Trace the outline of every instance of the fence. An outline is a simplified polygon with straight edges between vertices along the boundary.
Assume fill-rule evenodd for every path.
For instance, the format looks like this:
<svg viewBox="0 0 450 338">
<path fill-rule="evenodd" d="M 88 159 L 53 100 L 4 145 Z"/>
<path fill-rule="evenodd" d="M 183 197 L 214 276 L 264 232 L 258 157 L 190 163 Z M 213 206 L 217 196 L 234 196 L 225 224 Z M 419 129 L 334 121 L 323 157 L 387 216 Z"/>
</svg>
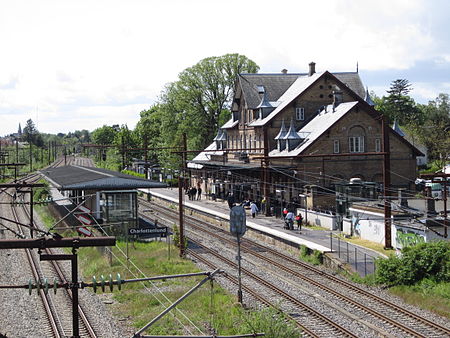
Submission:
<svg viewBox="0 0 450 338">
<path fill-rule="evenodd" d="M 331 232 L 330 234 L 330 249 L 333 254 L 337 256 L 340 260 L 345 262 L 351 266 L 360 276 L 364 277 L 370 274 L 375 273 L 376 266 L 375 261 L 377 257 L 368 253 L 354 245 L 342 240 L 338 237 L 333 237 Z"/>
</svg>

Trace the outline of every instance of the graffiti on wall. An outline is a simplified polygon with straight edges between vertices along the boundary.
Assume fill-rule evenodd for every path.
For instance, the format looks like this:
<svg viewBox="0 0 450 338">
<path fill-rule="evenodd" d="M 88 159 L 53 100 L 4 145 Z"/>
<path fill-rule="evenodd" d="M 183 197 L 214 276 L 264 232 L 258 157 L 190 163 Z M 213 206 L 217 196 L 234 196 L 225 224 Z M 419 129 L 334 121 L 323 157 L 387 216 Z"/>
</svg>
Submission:
<svg viewBox="0 0 450 338">
<path fill-rule="evenodd" d="M 396 234 L 396 238 L 397 248 L 403 248 L 425 242 L 425 236 L 422 235 L 418 233 L 410 231 L 405 229 L 397 228 Z"/>
</svg>

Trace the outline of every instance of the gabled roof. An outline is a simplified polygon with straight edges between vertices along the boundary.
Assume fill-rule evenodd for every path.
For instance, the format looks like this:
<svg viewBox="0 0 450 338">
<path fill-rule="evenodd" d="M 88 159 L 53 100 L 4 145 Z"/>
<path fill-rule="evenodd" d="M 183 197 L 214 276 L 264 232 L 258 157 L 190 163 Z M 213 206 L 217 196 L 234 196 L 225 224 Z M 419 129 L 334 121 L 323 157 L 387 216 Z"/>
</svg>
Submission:
<svg viewBox="0 0 450 338">
<path fill-rule="evenodd" d="M 255 74 L 239 74 L 238 81 L 242 91 L 242 95 L 248 108 L 252 109 L 256 109 L 261 102 L 262 98 L 258 90 L 258 86 L 263 86 L 265 95 L 267 100 L 272 103 L 278 101 L 279 99 L 298 78 L 309 78 L 308 73 L 279 73 L 273 74 L 257 73 Z M 347 86 L 361 98 L 365 98 L 365 90 L 358 72 L 338 72 L 336 73 L 330 73 L 333 75 L 340 81 Z"/>
<path fill-rule="evenodd" d="M 239 74 L 238 81 L 242 90 L 242 94 L 246 103 L 249 108 L 255 108 L 261 103 L 261 96 L 258 91 L 258 86 L 264 86 L 266 95 L 268 102 L 277 101 L 280 96 L 292 85 L 299 76 L 305 76 L 308 74 L 269 74 L 258 73 L 254 74 Z"/>
<path fill-rule="evenodd" d="M 148 180 L 125 174 L 104 169 L 79 166 L 62 166 L 64 167 L 48 168 L 39 172 L 56 187 L 61 190 L 110 190 L 146 188 L 160 188 L 167 187 L 167 184 Z"/>
<path fill-rule="evenodd" d="M 345 103 L 342 103 L 336 107 L 333 112 L 332 105 L 328 106 L 299 131 L 299 137 L 304 138 L 303 142 L 293 150 L 289 151 L 286 149 L 282 151 L 275 149 L 270 152 L 269 156 L 273 157 L 282 156 L 296 156 L 300 154 L 321 136 L 325 132 L 354 107 L 359 103 L 357 102 L 349 102 Z"/>
<path fill-rule="evenodd" d="M 302 93 L 321 77 L 325 73 L 316 73 L 311 76 L 298 77 L 294 82 L 283 94 L 278 100 L 280 103 L 266 118 L 262 119 L 257 119 L 248 124 L 250 126 L 263 126 L 268 122 L 274 117 L 289 104 L 298 96 Z"/>
<path fill-rule="evenodd" d="M 289 151 L 286 149 L 280 152 L 276 148 L 269 153 L 269 156 L 273 157 L 284 156 L 296 156 L 302 154 L 310 146 L 322 135 L 356 106 L 363 106 L 368 110 L 367 113 L 371 116 L 375 118 L 379 113 L 366 103 L 363 101 L 356 101 L 352 102 L 340 103 L 333 111 L 333 105 L 329 105 L 326 107 L 306 125 L 296 133 L 303 139 L 303 142 L 293 150 Z M 404 138 L 400 136 L 389 127 L 390 134 L 397 138 L 412 149 L 416 156 L 424 156 L 424 154 Z"/>
</svg>

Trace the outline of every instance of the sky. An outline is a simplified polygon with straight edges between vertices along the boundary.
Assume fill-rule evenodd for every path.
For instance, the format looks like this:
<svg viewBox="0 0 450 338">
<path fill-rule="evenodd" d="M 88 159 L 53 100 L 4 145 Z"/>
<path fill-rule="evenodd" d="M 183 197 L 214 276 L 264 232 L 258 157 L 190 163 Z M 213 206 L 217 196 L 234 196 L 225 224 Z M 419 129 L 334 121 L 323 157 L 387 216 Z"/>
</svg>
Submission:
<svg viewBox="0 0 450 338">
<path fill-rule="evenodd" d="M 364 85 L 379 96 L 385 95 L 392 81 L 399 78 L 409 80 L 413 88 L 411 95 L 416 102 L 425 104 L 442 93 L 450 93 L 450 0 L 327 0 L 323 1 L 285 0 L 270 1 L 262 0 L 106 0 L 0 0 L 0 137 L 17 131 L 19 123 L 24 127 L 28 119 L 32 119 L 40 132 L 56 134 L 85 129 L 91 131 L 104 125 L 126 124 L 133 129 L 139 118 L 139 113 L 154 104 L 166 84 L 175 81 L 180 72 L 207 57 L 235 53 L 245 55 L 260 66 L 260 73 L 276 73 L 284 69 L 294 73 L 308 72 L 308 63 L 314 61 L 318 72 L 327 70 L 331 72 L 355 71 L 357 66 Z"/>
</svg>

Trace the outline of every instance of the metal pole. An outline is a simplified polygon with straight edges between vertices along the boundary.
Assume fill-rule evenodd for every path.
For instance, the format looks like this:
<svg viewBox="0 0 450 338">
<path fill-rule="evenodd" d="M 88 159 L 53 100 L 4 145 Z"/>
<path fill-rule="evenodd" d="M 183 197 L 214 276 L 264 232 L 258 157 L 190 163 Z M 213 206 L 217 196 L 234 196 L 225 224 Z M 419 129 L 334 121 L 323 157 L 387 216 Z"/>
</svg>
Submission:
<svg viewBox="0 0 450 338">
<path fill-rule="evenodd" d="M 340 259 L 340 239 L 338 236 L 338 256 Z"/>
<path fill-rule="evenodd" d="M 368 275 L 367 274 L 367 260 L 366 253 L 364 253 L 364 276 Z"/>
<path fill-rule="evenodd" d="M 240 236 L 238 235 L 237 234 L 238 253 L 237 257 L 238 263 L 238 301 L 241 305 L 243 301 L 242 289 L 241 278 L 241 264 L 240 245 Z"/>
<path fill-rule="evenodd" d="M 30 168 L 30 172 L 32 172 L 32 142 L 31 144 L 30 142 L 29 147 L 30 145 L 29 152 Z"/>
<path fill-rule="evenodd" d="M 391 206 L 389 196 L 390 198 L 390 187 L 391 183 L 390 176 L 390 157 L 389 132 L 384 116 L 382 116 L 382 124 L 383 154 L 383 173 L 384 195 L 384 207 L 385 229 L 385 249 L 392 249 L 391 232 Z"/>
<path fill-rule="evenodd" d="M 34 226 L 33 221 L 33 188 L 30 188 L 30 230 L 31 238 L 33 238 L 33 230 Z"/>
<path fill-rule="evenodd" d="M 346 246 L 347 258 L 347 263 L 349 263 L 349 246 L 348 242 L 346 242 Z"/>
<path fill-rule="evenodd" d="M 331 254 L 333 252 L 333 248 L 332 244 L 333 244 L 332 238 L 332 234 L 330 231 L 330 246 Z"/>
<path fill-rule="evenodd" d="M 307 204 L 307 198 L 306 193 L 304 199 L 305 197 L 305 225 L 306 227 L 308 223 L 308 219 Z"/>
<path fill-rule="evenodd" d="M 355 254 L 355 269 L 357 273 L 357 249 L 355 246 L 354 250 Z"/>
<path fill-rule="evenodd" d="M 77 282 L 78 278 L 77 273 L 77 259 L 76 248 L 73 248 L 72 251 L 73 255 L 72 256 L 71 262 L 72 272 L 72 284 L 71 288 L 72 292 L 72 296 L 73 326 L 73 337 L 76 338 L 80 337 L 79 332 L 79 321 L 78 316 L 79 318 L 78 307 L 78 286 Z"/>
<path fill-rule="evenodd" d="M 183 215 L 184 217 L 183 196 L 183 177 L 180 171 L 179 181 L 178 179 L 179 197 L 179 232 L 180 250 L 180 254 L 179 252 L 180 257 L 184 257 L 184 222 Z"/>
</svg>

